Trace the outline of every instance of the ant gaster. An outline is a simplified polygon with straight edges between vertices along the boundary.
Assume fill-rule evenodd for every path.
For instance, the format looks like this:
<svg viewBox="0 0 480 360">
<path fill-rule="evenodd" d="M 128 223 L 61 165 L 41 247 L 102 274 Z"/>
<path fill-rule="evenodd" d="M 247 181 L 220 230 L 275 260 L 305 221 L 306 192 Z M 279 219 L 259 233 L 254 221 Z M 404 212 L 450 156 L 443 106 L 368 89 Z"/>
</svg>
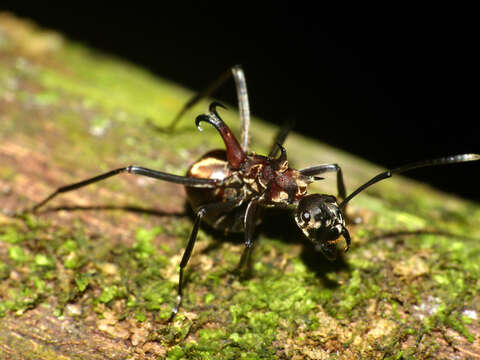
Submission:
<svg viewBox="0 0 480 360">
<path fill-rule="evenodd" d="M 230 129 L 223 121 L 217 111 L 217 107 L 223 107 L 218 103 L 211 103 L 209 113 L 198 116 L 195 122 L 200 131 L 200 122 L 207 122 L 217 130 L 225 143 L 225 150 L 214 150 L 209 152 L 192 165 L 185 176 L 179 176 L 137 166 L 130 166 L 119 168 L 85 180 L 59 188 L 45 199 L 32 207 L 30 211 L 34 212 L 60 193 L 68 192 L 125 172 L 185 185 L 189 203 L 195 211 L 194 225 L 180 263 L 177 301 L 169 320 L 173 320 L 181 304 L 183 291 L 183 273 L 192 253 L 201 221 L 204 221 L 214 228 L 228 232 L 244 232 L 244 248 L 238 267 L 239 271 L 244 269 L 254 244 L 253 231 L 259 220 L 259 208 L 286 208 L 293 209 L 293 215 L 296 223 L 301 230 L 328 259 L 333 260 L 337 254 L 336 244 L 343 237 L 346 243 L 345 252 L 350 248 L 350 236 L 345 224 L 345 216 L 347 203 L 366 188 L 393 175 L 422 167 L 480 160 L 480 154 L 464 154 L 417 162 L 388 170 L 377 175 L 347 196 L 341 168 L 336 164 L 326 164 L 309 167 L 299 170 L 289 167 L 286 151 L 282 145 L 289 130 L 280 132 L 268 156 L 263 156 L 248 152 L 250 115 L 245 77 L 242 69 L 236 65 L 230 73 L 235 81 L 242 127 L 242 146 L 238 141 Z M 335 196 L 324 194 L 307 194 L 307 186 L 314 181 L 323 179 L 317 176 L 328 172 L 337 172 L 338 201 Z M 172 130 L 182 114 L 202 97 L 208 95 L 230 76 L 224 74 L 214 84 L 188 102 L 174 120 L 168 130 Z"/>
</svg>

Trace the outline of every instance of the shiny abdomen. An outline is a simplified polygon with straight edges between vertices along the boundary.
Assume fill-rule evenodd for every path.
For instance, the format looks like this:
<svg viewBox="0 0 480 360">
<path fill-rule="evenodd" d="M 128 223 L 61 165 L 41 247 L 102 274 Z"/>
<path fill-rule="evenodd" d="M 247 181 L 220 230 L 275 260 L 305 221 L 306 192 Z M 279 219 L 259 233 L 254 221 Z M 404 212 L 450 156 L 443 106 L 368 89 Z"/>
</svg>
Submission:
<svg viewBox="0 0 480 360">
<path fill-rule="evenodd" d="M 224 150 L 213 150 L 203 156 L 188 169 L 187 176 L 198 178 L 206 178 L 223 179 L 231 175 L 226 158 L 226 154 Z M 220 187 L 212 189 L 206 188 L 185 187 L 189 203 L 194 210 L 203 205 L 218 202 L 237 199 L 240 195 L 238 189 Z M 221 213 L 213 211 L 207 212 L 203 220 L 215 229 L 223 230 L 227 232 L 243 232 L 243 219 L 245 210 L 245 206 L 242 205 L 227 213 Z"/>
</svg>

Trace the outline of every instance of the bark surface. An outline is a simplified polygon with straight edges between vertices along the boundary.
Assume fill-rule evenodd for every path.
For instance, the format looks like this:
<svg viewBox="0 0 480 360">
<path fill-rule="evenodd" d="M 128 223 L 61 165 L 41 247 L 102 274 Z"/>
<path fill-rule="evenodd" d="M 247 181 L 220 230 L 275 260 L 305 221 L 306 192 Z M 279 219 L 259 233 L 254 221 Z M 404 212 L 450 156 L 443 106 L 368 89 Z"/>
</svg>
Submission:
<svg viewBox="0 0 480 360">
<path fill-rule="evenodd" d="M 241 237 L 225 236 L 202 228 L 187 273 L 184 302 L 174 323 L 165 323 L 174 304 L 178 266 L 192 223 L 182 186 L 124 174 L 80 190 L 59 196 L 38 214 L 12 218 L 9 214 L 30 207 L 60 186 L 132 164 L 183 175 L 189 165 L 206 151 L 224 146 L 213 128 L 199 133 L 192 122 L 195 116 L 208 110 L 207 100 L 189 111 L 174 134 L 156 133 L 149 122 L 165 127 L 192 93 L 132 65 L 74 44 L 57 33 L 41 29 L 10 14 L 0 13 L 0 359 L 154 359 L 158 358 L 289 359 L 415 358 L 480 359 L 479 317 L 480 313 L 480 207 L 400 177 L 381 182 L 352 201 L 351 212 L 364 220 L 362 224 L 349 226 L 353 242 L 349 253 L 330 263 L 306 241 L 286 212 L 269 212 L 259 230 L 250 279 L 240 281 L 230 276 L 242 252 Z M 342 166 L 350 192 L 381 170 L 367 162 L 295 134 L 285 142 L 290 162 L 298 168 L 324 163 L 337 163 Z M 266 154 L 276 130 L 254 118 L 252 126 L 252 150 Z M 334 175 L 310 187 L 310 191 L 335 194 Z M 235 111 L 222 111 L 225 121 L 238 133 L 239 124 Z"/>
</svg>

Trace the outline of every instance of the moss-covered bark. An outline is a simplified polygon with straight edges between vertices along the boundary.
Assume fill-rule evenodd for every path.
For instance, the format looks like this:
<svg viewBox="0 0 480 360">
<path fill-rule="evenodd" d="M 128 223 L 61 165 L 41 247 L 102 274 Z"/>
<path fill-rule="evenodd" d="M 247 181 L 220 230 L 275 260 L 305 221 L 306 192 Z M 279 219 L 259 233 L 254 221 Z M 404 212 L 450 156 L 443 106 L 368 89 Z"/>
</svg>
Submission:
<svg viewBox="0 0 480 360">
<path fill-rule="evenodd" d="M 295 359 L 376 358 L 479 358 L 480 207 L 401 178 L 380 183 L 352 201 L 352 210 L 363 217 L 365 223 L 350 227 L 353 239 L 351 252 L 332 264 L 312 249 L 285 214 L 274 211 L 259 230 L 258 245 L 254 256 L 252 279 L 230 283 L 231 275 L 242 250 L 239 237 L 225 237 L 202 229 L 189 267 L 185 302 L 173 325 L 165 322 L 174 303 L 178 264 L 192 223 L 185 209 L 183 187 L 126 175 L 59 197 L 38 215 L 15 218 L 6 215 L 39 201 L 57 187 L 123 165 L 135 164 L 181 174 L 196 157 L 222 144 L 213 128 L 199 134 L 191 119 L 208 107 L 204 101 L 188 114 L 173 136 L 152 131 L 148 121 L 165 126 L 191 93 L 126 63 L 93 52 L 7 14 L 0 14 L 0 206 L 4 213 L 0 218 L 0 358 L 44 359 L 205 358 L 291 358 Z M 348 188 L 356 187 L 379 170 L 366 162 L 294 134 L 285 143 L 292 163 L 298 167 L 333 161 L 343 166 Z M 264 153 L 275 130 L 255 119 L 252 131 L 252 142 L 257 152 Z M 335 193 L 333 178 L 312 186 L 312 191 Z M 235 113 L 229 110 L 224 117 L 235 128 L 239 128 Z"/>
</svg>

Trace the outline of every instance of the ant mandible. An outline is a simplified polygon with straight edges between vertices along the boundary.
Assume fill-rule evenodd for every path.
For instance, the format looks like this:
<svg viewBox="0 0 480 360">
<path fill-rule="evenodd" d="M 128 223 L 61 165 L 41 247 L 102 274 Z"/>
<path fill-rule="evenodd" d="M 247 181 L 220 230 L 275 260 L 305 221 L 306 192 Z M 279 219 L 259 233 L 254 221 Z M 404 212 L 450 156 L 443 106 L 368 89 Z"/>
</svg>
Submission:
<svg viewBox="0 0 480 360">
<path fill-rule="evenodd" d="M 242 270 L 247 262 L 254 244 L 253 231 L 258 222 L 258 208 L 292 208 L 295 222 L 302 231 L 329 260 L 335 259 L 337 254 L 336 244 L 342 236 L 346 242 L 345 251 L 349 250 L 351 239 L 345 223 L 346 206 L 351 199 L 370 186 L 393 175 L 423 167 L 480 160 L 480 154 L 463 154 L 412 163 L 382 172 L 371 179 L 347 196 L 341 168 L 336 164 L 325 164 L 309 167 L 299 170 L 289 167 L 286 151 L 282 145 L 289 131 L 280 132 L 268 156 L 264 156 L 249 152 L 249 132 L 250 114 L 246 84 L 244 73 L 239 66 L 234 66 L 230 72 L 224 74 L 211 86 L 188 102 L 175 118 L 168 130 L 172 130 L 184 112 L 201 98 L 210 94 L 232 74 L 235 81 L 242 129 L 242 146 L 217 112 L 217 108 L 224 106 L 215 102 L 210 105 L 208 114 L 198 115 L 195 122 L 201 132 L 200 122 L 207 122 L 217 130 L 225 143 L 225 150 L 214 150 L 207 153 L 191 166 L 185 176 L 179 176 L 133 165 L 116 169 L 82 181 L 61 187 L 29 210 L 34 212 L 61 193 L 69 192 L 125 172 L 185 185 L 188 200 L 195 212 L 195 218 L 192 230 L 180 264 L 177 300 L 169 320 L 173 320 L 182 302 L 183 286 L 183 272 L 192 254 L 201 220 L 214 228 L 228 232 L 243 232 L 245 247 L 237 269 Z M 336 172 L 338 197 L 325 194 L 307 194 L 307 185 L 322 178 L 317 176 L 329 172 Z"/>
</svg>

